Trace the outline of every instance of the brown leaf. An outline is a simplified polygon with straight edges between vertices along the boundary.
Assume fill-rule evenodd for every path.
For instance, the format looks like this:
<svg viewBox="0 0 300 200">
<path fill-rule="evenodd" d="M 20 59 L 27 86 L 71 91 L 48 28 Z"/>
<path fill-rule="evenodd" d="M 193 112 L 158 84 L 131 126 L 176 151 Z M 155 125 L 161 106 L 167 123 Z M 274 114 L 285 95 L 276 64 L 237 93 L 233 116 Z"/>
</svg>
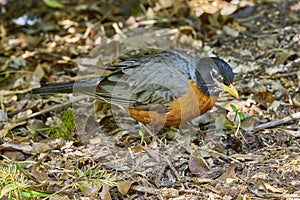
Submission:
<svg viewBox="0 0 300 200">
<path fill-rule="evenodd" d="M 191 156 L 189 160 L 189 163 L 188 163 L 190 171 L 193 173 L 191 174 L 202 174 L 210 170 L 208 165 L 205 160 L 201 157 L 199 157 Z"/>
<path fill-rule="evenodd" d="M 31 170 L 31 175 L 35 178 L 40 181 L 45 181 L 49 180 L 48 172 L 47 169 L 45 169 L 38 164 L 35 165 L 34 164 Z"/>
<path fill-rule="evenodd" d="M 284 64 L 288 59 L 290 57 L 293 55 L 295 55 L 295 52 L 289 51 L 282 51 L 278 53 L 277 52 L 274 65 L 277 66 L 277 65 Z"/>
<path fill-rule="evenodd" d="M 30 143 L 22 142 L 6 142 L 8 143 L 3 143 L 0 147 L 0 149 L 17 150 L 21 151 L 25 153 L 32 154 L 36 154 L 36 152 L 34 152 L 34 150 L 31 144 L 30 146 Z"/>
<path fill-rule="evenodd" d="M 265 190 L 267 192 L 279 193 L 283 193 L 286 191 L 283 189 L 281 189 L 271 185 L 270 184 L 263 181 L 260 181 L 260 187 L 258 188 Z"/>
<path fill-rule="evenodd" d="M 39 64 L 35 69 L 35 71 L 33 73 L 40 79 L 42 79 L 43 78 L 45 74 L 44 70 L 42 66 L 42 64 Z"/>
<path fill-rule="evenodd" d="M 247 131 L 251 131 L 253 130 L 255 125 L 257 124 L 257 120 L 253 117 L 246 117 L 241 123 L 241 127 L 242 129 Z"/>
<path fill-rule="evenodd" d="M 159 149 L 157 148 L 154 149 L 149 147 L 143 147 L 144 150 L 154 159 L 156 160 L 154 161 L 160 162 L 160 160 Z"/>
<path fill-rule="evenodd" d="M 5 151 L 1 153 L 3 154 L 2 155 L 11 160 L 16 161 L 23 161 L 25 160 L 25 156 L 22 152 L 16 151 Z"/>
<path fill-rule="evenodd" d="M 268 92 L 259 92 L 254 95 L 259 98 L 261 100 L 263 100 L 269 103 L 274 103 L 272 102 L 276 99 L 272 96 L 273 95 Z"/>
<path fill-rule="evenodd" d="M 119 192 L 123 195 L 127 195 L 128 192 L 131 186 L 134 182 L 135 181 L 121 181 L 117 183 L 117 187 Z"/>
<path fill-rule="evenodd" d="M 225 172 L 225 173 L 222 174 L 218 179 L 222 181 L 226 181 L 226 179 L 231 178 L 236 178 L 235 169 L 235 165 L 232 164 Z"/>
<path fill-rule="evenodd" d="M 100 182 L 99 180 L 88 180 L 90 181 L 85 180 L 80 182 L 79 181 L 78 185 L 81 191 L 87 195 L 91 196 L 97 194 L 98 192 L 101 188 L 102 187 L 102 191 L 104 190 L 101 183 Z"/>
<path fill-rule="evenodd" d="M 110 189 L 108 185 L 103 185 L 102 190 L 100 193 L 100 196 L 102 200 L 112 200 L 109 190 Z"/>
</svg>

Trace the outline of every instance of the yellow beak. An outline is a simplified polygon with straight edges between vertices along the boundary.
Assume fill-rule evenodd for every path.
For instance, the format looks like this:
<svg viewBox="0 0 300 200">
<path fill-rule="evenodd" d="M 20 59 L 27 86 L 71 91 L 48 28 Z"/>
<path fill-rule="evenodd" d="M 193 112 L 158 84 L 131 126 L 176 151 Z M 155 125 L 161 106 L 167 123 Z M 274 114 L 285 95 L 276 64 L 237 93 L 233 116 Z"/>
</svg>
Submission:
<svg viewBox="0 0 300 200">
<path fill-rule="evenodd" d="M 220 83 L 218 85 L 225 91 L 232 95 L 233 97 L 237 98 L 239 97 L 238 92 L 235 87 L 231 84 L 228 86 L 224 84 Z"/>
</svg>

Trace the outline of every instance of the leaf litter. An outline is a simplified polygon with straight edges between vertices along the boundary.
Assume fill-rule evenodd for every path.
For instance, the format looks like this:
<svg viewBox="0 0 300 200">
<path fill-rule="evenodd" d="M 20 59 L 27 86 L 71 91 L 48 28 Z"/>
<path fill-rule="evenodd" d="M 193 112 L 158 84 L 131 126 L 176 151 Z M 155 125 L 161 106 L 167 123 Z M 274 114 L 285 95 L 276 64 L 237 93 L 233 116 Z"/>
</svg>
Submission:
<svg viewBox="0 0 300 200">
<path fill-rule="evenodd" d="M 183 1 L 131 2 L 115 5 L 105 1 L 101 3 L 90 0 L 76 4 L 70 1 L 40 1 L 36 6 L 29 0 L 19 4 L 13 4 L 5 1 L 1 2 L 1 12 L 5 18 L 1 26 L 0 67 L 1 138 L 0 149 L 2 157 L 1 172 L 23 177 L 24 185 L 17 185 L 13 179 L 5 179 L 0 187 L 1 195 L 15 195 L 16 199 L 27 196 L 43 198 L 50 194 L 63 197 L 117 199 L 193 199 L 300 199 L 299 154 L 299 85 L 300 79 L 299 62 L 299 2 L 291 0 L 287 1 Z M 67 128 L 73 119 L 70 115 L 65 119 L 64 114 L 71 105 L 69 95 L 60 95 L 40 97 L 30 94 L 31 88 L 36 87 L 41 83 L 74 80 L 78 72 L 91 66 L 111 62 L 120 44 L 117 42 L 102 49 L 96 48 L 107 40 L 116 40 L 127 31 L 140 26 L 150 26 L 167 27 L 172 30 L 166 36 L 175 40 L 177 45 L 190 45 L 204 50 L 199 55 L 217 55 L 229 62 L 236 73 L 235 84 L 241 96 L 239 100 L 232 100 L 223 95 L 214 110 L 196 123 L 199 127 L 183 128 L 180 132 L 176 127 L 161 131 L 157 136 L 126 118 L 121 110 L 117 112 L 119 118 L 126 121 L 126 131 L 117 128 L 111 121 L 111 107 L 101 102 L 96 104 L 97 109 L 96 116 L 88 116 L 84 112 L 76 119 L 90 125 L 89 121 L 97 121 L 92 128 L 86 127 L 82 130 Z M 171 45 L 152 35 L 141 37 L 138 41 L 154 44 Z M 179 31 L 188 37 L 179 37 L 174 34 Z M 82 59 L 79 65 L 72 61 Z M 24 13 L 23 8 L 33 6 Z M 26 21 L 17 24 L 16 19 Z M 17 194 L 15 188 L 23 192 Z M 88 54 L 93 49 L 94 53 Z"/>
</svg>

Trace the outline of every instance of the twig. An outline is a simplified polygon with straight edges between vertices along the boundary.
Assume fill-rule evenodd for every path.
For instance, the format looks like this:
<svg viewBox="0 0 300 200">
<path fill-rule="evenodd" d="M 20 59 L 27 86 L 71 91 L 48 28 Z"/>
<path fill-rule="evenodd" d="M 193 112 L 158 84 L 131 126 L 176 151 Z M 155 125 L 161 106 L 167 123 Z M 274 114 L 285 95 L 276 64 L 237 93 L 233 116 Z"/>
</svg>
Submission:
<svg viewBox="0 0 300 200">
<path fill-rule="evenodd" d="M 65 103 L 56 105 L 40 111 L 38 112 L 36 112 L 32 114 L 21 120 L 22 121 L 24 121 L 35 117 L 49 112 L 51 111 L 55 111 L 66 108 L 71 106 L 73 102 L 67 102 Z"/>
<path fill-rule="evenodd" d="M 180 181 L 180 177 L 177 171 L 173 165 L 170 161 L 165 155 L 164 158 L 170 168 L 173 172 L 176 177 L 177 180 Z"/>
<path fill-rule="evenodd" d="M 33 89 L 31 88 L 26 88 L 28 89 L 18 90 L 13 91 L 7 90 L 0 90 L 0 94 L 1 94 L 0 96 L 13 95 L 27 93 L 31 91 Z"/>
<path fill-rule="evenodd" d="M 164 147 L 165 146 L 163 142 L 150 130 L 147 126 L 142 123 L 139 122 L 140 127 L 146 131 L 148 133 L 157 141 Z"/>
<path fill-rule="evenodd" d="M 253 131 L 255 132 L 265 129 L 277 126 L 288 122 L 293 120 L 300 119 L 300 112 L 298 112 L 284 118 L 276 120 L 262 124 L 258 125 L 255 127 L 254 127 Z"/>
<path fill-rule="evenodd" d="M 217 158 L 222 158 L 226 160 L 234 161 L 236 163 L 240 163 L 240 161 L 236 159 L 229 156 L 226 156 L 226 155 L 213 150 L 209 149 L 205 147 L 202 147 L 201 149 L 200 147 L 200 151 L 204 151 L 208 153 L 212 156 L 219 157 Z"/>
</svg>

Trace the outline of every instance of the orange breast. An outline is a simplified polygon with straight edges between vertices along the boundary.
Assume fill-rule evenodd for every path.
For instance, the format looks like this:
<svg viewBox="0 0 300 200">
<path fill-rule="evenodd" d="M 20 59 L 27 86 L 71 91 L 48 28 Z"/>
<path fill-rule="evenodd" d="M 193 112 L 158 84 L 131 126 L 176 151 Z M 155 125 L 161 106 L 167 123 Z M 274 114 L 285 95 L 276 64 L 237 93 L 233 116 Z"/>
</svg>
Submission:
<svg viewBox="0 0 300 200">
<path fill-rule="evenodd" d="M 188 89 L 187 93 L 183 95 L 179 98 L 174 101 L 170 104 L 169 109 L 166 113 L 159 113 L 155 111 L 147 111 L 131 108 L 128 109 L 129 115 L 136 120 L 145 124 L 151 124 L 157 126 L 166 126 L 179 125 L 183 123 L 187 122 L 195 118 L 211 109 L 217 99 L 216 95 L 211 97 L 203 93 L 198 89 L 197 84 L 190 80 L 189 79 L 188 85 Z"/>
</svg>

